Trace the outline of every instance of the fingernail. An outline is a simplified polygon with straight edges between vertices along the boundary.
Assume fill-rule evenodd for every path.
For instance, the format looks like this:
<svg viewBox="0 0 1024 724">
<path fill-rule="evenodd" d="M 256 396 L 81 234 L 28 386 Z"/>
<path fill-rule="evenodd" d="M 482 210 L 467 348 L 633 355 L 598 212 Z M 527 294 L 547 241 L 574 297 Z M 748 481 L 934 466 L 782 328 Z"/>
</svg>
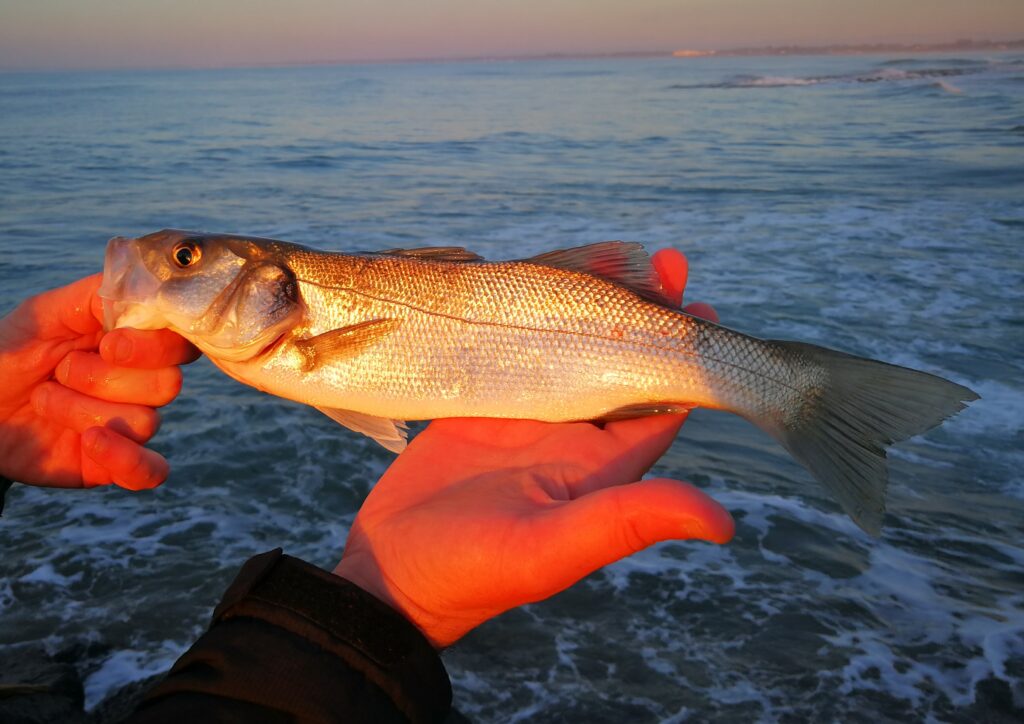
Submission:
<svg viewBox="0 0 1024 724">
<path fill-rule="evenodd" d="M 123 336 L 119 336 L 116 340 L 113 351 L 113 362 L 124 362 L 130 359 L 133 351 L 133 343 L 127 338 Z"/>
</svg>

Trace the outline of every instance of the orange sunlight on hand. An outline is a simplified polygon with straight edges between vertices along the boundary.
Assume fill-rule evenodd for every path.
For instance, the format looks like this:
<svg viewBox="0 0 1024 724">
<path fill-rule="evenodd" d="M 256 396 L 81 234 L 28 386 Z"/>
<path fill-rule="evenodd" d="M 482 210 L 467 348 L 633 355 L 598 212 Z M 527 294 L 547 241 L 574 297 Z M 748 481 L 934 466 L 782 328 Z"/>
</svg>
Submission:
<svg viewBox="0 0 1024 724">
<path fill-rule="evenodd" d="M 64 287 L 31 297 L 0 321 L 0 468 L 0 474 L 22 483 L 56 487 L 89 487 L 112 483 L 134 490 L 158 486 L 168 475 L 167 461 L 142 445 L 156 433 L 160 419 L 154 408 L 169 403 L 181 388 L 181 374 L 177 365 L 197 359 L 198 351 L 178 335 L 168 331 L 117 330 L 103 334 L 101 303 L 96 294 L 102 275 L 96 274 Z"/>
<path fill-rule="evenodd" d="M 421 629 L 435 646 L 448 646 L 477 625 L 513 607 L 550 597 L 597 569 L 661 540 L 697 538 L 723 544 L 733 536 L 733 522 L 727 511 L 700 490 L 686 483 L 665 479 L 639 480 L 672 444 L 686 414 L 656 416 L 610 423 L 602 427 L 589 423 L 552 424 L 526 420 L 481 419 L 443 419 L 432 422 L 393 463 L 366 499 L 350 532 L 343 558 L 334 571 L 396 608 Z M 679 253 L 666 249 L 653 257 L 665 290 L 680 304 L 687 274 L 686 259 Z M 718 321 L 713 308 L 693 304 L 685 310 Z"/>
</svg>

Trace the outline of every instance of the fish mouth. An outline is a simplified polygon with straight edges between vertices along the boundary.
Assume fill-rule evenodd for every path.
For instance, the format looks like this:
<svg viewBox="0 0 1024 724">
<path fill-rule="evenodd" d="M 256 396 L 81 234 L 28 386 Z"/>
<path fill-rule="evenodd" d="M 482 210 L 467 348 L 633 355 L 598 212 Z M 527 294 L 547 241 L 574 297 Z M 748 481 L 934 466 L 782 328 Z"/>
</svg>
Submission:
<svg viewBox="0 0 1024 724">
<path fill-rule="evenodd" d="M 103 280 L 97 294 L 102 300 L 104 329 L 108 331 L 120 327 L 132 327 L 140 329 L 152 329 L 161 326 L 162 318 L 154 307 L 161 281 L 148 270 L 141 253 L 138 240 L 115 236 L 108 242 L 104 263 Z"/>
</svg>

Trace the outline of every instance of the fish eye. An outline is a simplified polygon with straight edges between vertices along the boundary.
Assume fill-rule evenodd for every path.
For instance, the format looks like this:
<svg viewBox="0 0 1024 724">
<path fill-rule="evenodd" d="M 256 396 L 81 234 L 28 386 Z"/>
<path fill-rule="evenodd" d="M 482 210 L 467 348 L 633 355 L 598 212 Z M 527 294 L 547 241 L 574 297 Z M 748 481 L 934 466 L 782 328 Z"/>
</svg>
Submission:
<svg viewBox="0 0 1024 724">
<path fill-rule="evenodd" d="M 184 241 L 176 245 L 172 251 L 171 257 L 175 264 L 182 269 L 193 265 L 197 263 L 201 257 L 201 249 L 195 242 L 189 241 Z"/>
</svg>

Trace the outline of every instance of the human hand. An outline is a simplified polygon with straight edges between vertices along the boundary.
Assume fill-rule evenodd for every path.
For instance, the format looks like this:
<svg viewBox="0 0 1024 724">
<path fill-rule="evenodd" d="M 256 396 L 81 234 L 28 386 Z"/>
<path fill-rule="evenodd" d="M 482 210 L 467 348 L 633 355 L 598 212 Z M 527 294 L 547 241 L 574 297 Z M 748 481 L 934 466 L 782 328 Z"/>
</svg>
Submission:
<svg viewBox="0 0 1024 724">
<path fill-rule="evenodd" d="M 160 418 L 153 408 L 168 404 L 181 389 L 181 373 L 177 366 L 197 359 L 199 351 L 181 337 L 167 330 L 145 331 L 122 329 L 103 334 L 101 301 L 96 294 L 102 275 L 96 274 L 69 285 L 29 298 L 0 322 L 0 475 L 28 484 L 56 487 L 89 487 L 111 483 L 134 490 L 154 487 L 165 480 L 169 465 L 160 455 L 142 445 L 156 433 Z"/>
<path fill-rule="evenodd" d="M 432 422 L 394 462 L 367 497 L 350 531 L 343 558 L 334 571 L 385 601 L 412 621 L 438 647 L 448 646 L 477 625 L 513 607 L 548 598 L 595 570 L 661 540 L 697 538 L 723 544 L 733 537 L 733 521 L 726 510 L 693 485 L 668 479 L 639 480 L 670 446 L 687 415 L 659 415 L 603 425 L 475 418 L 443 419 Z M 680 304 L 687 274 L 686 257 L 668 249 L 653 256 L 665 289 Z M 685 311 L 717 321 L 717 314 L 706 304 L 693 304 Z"/>
</svg>

